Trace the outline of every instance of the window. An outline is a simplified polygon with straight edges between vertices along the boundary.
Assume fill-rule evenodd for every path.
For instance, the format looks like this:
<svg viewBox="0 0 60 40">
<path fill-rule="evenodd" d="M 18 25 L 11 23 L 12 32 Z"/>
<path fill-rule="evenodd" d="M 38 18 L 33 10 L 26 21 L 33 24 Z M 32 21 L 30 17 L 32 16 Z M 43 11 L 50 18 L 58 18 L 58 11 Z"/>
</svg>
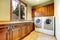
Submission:
<svg viewBox="0 0 60 40">
<path fill-rule="evenodd" d="M 12 20 L 18 20 L 19 14 L 19 1 L 17 0 L 12 0 Z"/>
<path fill-rule="evenodd" d="M 21 2 L 20 9 L 20 14 L 21 12 L 20 16 L 21 20 L 26 20 L 26 5 L 25 4 Z"/>
<path fill-rule="evenodd" d="M 12 20 L 26 20 L 26 5 L 22 2 L 21 2 L 18 0 L 12 0 Z"/>
</svg>

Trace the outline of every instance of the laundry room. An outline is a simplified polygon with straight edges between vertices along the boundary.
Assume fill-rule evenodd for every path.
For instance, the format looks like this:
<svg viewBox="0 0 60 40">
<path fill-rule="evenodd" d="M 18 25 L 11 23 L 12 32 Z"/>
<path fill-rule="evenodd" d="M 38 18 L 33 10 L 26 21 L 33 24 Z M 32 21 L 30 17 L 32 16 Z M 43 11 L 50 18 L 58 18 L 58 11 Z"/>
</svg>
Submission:
<svg viewBox="0 0 60 40">
<path fill-rule="evenodd" d="M 33 18 L 34 16 L 35 27 L 36 25 L 35 30 L 39 32 L 41 31 L 42 33 L 51 34 L 49 35 L 54 35 L 54 17 L 55 19 L 54 14 L 54 3 L 51 3 L 46 5 L 34 7 L 32 10 Z M 40 29 L 39 30 L 39 28 L 40 28 Z"/>
<path fill-rule="evenodd" d="M 0 40 L 60 40 L 60 16 L 59 18 L 60 14 L 60 1 L 58 0 L 0 0 Z"/>
</svg>

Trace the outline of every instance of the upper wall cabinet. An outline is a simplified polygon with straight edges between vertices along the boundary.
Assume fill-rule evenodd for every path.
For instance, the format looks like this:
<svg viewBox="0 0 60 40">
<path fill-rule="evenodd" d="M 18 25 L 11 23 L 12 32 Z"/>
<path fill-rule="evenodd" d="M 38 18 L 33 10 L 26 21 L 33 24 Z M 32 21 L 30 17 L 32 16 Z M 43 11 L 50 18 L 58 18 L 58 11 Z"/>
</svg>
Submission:
<svg viewBox="0 0 60 40">
<path fill-rule="evenodd" d="M 33 8 L 32 12 L 32 16 L 35 17 L 46 16 L 54 16 L 54 4 L 50 4 L 45 6 L 34 8 Z"/>
<path fill-rule="evenodd" d="M 10 21 L 10 0 L 0 0 L 0 21 Z"/>
</svg>

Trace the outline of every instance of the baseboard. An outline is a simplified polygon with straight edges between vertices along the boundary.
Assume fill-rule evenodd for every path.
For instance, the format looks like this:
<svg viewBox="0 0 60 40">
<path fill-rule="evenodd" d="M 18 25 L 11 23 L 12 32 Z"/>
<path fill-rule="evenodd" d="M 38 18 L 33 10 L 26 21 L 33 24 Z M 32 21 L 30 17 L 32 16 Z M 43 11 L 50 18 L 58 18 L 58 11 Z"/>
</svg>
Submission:
<svg viewBox="0 0 60 40">
<path fill-rule="evenodd" d="M 54 35 L 56 39 L 57 40 L 57 39 L 56 35 Z"/>
</svg>

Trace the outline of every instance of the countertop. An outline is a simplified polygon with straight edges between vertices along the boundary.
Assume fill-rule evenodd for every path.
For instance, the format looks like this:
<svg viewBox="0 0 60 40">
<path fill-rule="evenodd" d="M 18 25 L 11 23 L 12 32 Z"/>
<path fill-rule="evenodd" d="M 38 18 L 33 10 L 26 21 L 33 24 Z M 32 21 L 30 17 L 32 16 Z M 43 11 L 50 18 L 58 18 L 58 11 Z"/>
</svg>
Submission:
<svg viewBox="0 0 60 40">
<path fill-rule="evenodd" d="M 0 22 L 0 24 L 8 24 L 19 23 L 30 22 L 34 22 L 32 21 L 9 21 L 5 22 Z"/>
</svg>

